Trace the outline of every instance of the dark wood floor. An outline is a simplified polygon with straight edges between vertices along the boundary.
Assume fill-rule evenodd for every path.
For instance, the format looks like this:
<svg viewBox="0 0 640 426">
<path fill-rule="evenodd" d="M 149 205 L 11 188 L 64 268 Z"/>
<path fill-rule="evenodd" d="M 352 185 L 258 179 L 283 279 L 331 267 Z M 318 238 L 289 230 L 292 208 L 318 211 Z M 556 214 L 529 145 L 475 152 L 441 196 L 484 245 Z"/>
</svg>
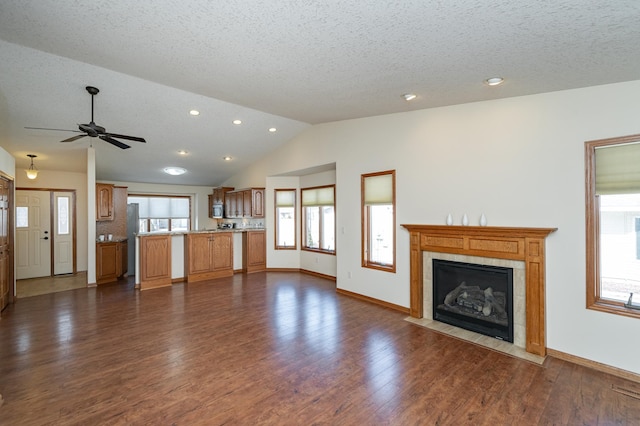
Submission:
<svg viewBox="0 0 640 426">
<path fill-rule="evenodd" d="M 640 424 L 640 401 L 617 390 L 640 392 L 640 385 L 550 357 L 543 367 L 464 342 L 403 321 L 404 314 L 336 294 L 333 282 L 297 273 L 261 273 L 206 282 L 138 292 L 125 283 L 26 298 L 7 308 L 0 321 L 0 390 L 5 402 L 0 408 L 0 425 L 121 424 L 188 425 L 245 424 L 383 424 L 402 425 L 425 424 L 564 424 L 577 425 Z"/>
</svg>

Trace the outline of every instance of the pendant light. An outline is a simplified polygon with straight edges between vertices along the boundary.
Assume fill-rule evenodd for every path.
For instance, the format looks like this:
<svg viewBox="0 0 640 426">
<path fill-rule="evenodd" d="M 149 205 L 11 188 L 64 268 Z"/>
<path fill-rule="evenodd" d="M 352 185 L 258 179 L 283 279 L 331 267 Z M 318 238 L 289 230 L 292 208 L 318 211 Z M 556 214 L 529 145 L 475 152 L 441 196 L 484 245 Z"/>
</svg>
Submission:
<svg viewBox="0 0 640 426">
<path fill-rule="evenodd" d="M 33 159 L 37 157 L 37 155 L 29 154 L 26 156 L 30 157 L 31 161 L 30 167 L 26 171 L 26 172 L 28 179 L 32 180 L 37 178 L 38 171 L 35 167 L 33 161 Z"/>
</svg>

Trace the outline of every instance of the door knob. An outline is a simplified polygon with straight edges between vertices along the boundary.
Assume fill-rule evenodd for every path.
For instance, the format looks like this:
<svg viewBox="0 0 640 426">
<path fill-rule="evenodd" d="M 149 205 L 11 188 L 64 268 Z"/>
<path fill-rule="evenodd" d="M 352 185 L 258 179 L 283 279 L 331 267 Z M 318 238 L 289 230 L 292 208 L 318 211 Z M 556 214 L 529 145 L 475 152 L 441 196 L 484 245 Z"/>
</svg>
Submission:
<svg viewBox="0 0 640 426">
<path fill-rule="evenodd" d="M 41 239 L 48 240 L 49 238 L 50 237 L 46 236 L 43 238 Z"/>
</svg>

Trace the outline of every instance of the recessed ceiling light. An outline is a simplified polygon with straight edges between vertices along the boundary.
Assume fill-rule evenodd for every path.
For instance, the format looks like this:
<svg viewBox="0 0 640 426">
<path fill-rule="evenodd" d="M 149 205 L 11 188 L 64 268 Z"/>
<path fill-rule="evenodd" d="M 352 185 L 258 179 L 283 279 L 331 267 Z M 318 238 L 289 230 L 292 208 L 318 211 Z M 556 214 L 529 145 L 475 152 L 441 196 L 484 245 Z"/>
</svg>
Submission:
<svg viewBox="0 0 640 426">
<path fill-rule="evenodd" d="M 226 156 L 222 158 L 226 161 L 231 161 L 232 159 L 232 157 L 228 156 Z"/>
<path fill-rule="evenodd" d="M 268 131 L 274 133 L 272 132 L 276 132 L 278 130 L 274 127 L 270 128 L 269 127 Z"/>
<path fill-rule="evenodd" d="M 181 175 L 187 172 L 187 170 L 183 168 L 179 167 L 170 166 L 163 169 L 164 172 L 170 175 L 176 176 Z"/>
<path fill-rule="evenodd" d="M 201 114 L 200 113 L 198 110 L 193 109 L 189 111 L 189 114 L 193 116 L 197 116 Z"/>
<path fill-rule="evenodd" d="M 490 86 L 495 86 L 500 84 L 504 82 L 504 79 L 500 77 L 493 77 L 486 80 L 485 81 L 486 84 Z"/>
<path fill-rule="evenodd" d="M 418 96 L 412 93 L 405 93 L 407 94 L 403 94 L 402 96 L 406 101 L 410 101 L 415 99 Z"/>
<path fill-rule="evenodd" d="M 238 119 L 234 120 L 233 119 L 233 124 L 238 125 L 242 124 L 242 121 Z"/>
<path fill-rule="evenodd" d="M 180 150 L 179 149 L 178 154 L 182 155 L 186 155 L 189 153 L 185 150 Z"/>
</svg>

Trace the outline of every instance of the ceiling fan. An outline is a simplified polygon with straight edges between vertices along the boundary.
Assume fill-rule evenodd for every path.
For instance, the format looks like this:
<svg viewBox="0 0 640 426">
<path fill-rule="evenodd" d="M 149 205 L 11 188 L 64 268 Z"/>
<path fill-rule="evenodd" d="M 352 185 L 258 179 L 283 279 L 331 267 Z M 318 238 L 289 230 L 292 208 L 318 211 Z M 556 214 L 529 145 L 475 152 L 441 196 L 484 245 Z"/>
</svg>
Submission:
<svg viewBox="0 0 640 426">
<path fill-rule="evenodd" d="M 139 142 L 146 143 L 146 139 L 139 137 L 111 133 L 107 133 L 105 128 L 96 124 L 94 121 L 94 96 L 99 93 L 99 89 L 92 86 L 86 86 L 86 90 L 91 96 L 91 120 L 89 124 L 79 124 L 78 126 L 79 130 L 71 130 L 33 127 L 25 127 L 26 129 L 47 130 L 62 131 L 84 133 L 61 141 L 62 142 L 72 142 L 81 138 L 88 136 L 93 138 L 98 137 L 98 138 L 122 149 L 130 148 L 130 146 L 115 139 L 122 139 Z"/>
</svg>

